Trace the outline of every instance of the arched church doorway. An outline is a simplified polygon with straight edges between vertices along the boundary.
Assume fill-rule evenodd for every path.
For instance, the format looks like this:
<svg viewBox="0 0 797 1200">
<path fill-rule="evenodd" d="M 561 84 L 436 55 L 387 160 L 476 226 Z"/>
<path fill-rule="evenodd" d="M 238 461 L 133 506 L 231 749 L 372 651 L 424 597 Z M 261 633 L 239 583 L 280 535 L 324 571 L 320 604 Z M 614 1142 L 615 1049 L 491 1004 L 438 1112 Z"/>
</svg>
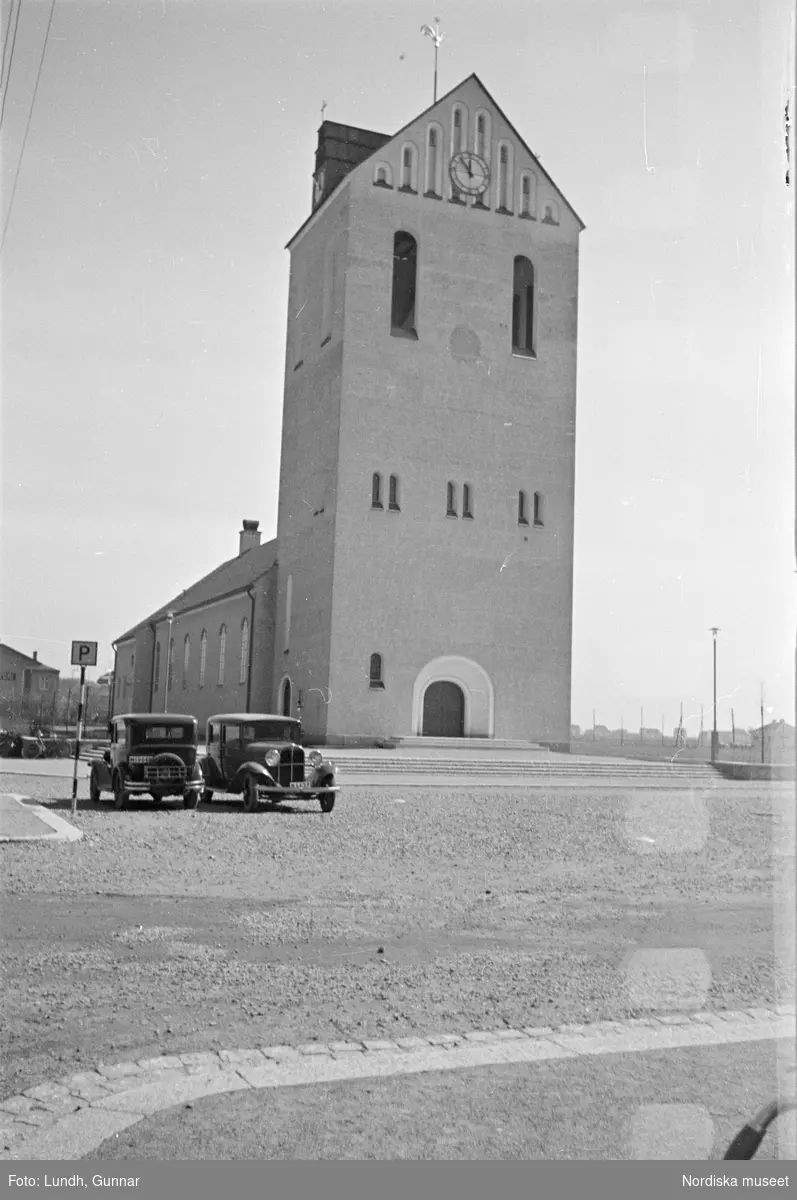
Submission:
<svg viewBox="0 0 797 1200">
<path fill-rule="evenodd" d="M 461 687 L 449 680 L 439 680 L 430 684 L 425 691 L 423 703 L 423 736 L 438 737 L 464 737 L 465 698 Z"/>
<path fill-rule="evenodd" d="M 436 736 L 482 737 L 489 738 L 494 736 L 494 694 L 492 682 L 485 669 L 473 660 L 457 655 L 443 655 L 427 662 L 420 670 L 414 682 L 412 696 L 412 732 L 414 736 L 433 736 L 441 726 L 447 731 Z"/>
</svg>

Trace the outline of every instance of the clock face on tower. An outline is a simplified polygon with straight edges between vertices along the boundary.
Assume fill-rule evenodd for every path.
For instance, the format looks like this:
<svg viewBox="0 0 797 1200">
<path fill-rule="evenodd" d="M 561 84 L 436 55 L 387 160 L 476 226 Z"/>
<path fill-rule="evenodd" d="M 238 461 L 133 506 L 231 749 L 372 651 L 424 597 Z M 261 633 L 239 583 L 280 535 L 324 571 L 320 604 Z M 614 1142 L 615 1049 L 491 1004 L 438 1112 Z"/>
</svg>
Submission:
<svg viewBox="0 0 797 1200">
<path fill-rule="evenodd" d="M 475 196 L 483 194 L 489 185 L 490 179 L 490 171 L 487 163 L 481 156 L 469 151 L 461 151 L 452 157 L 449 168 L 449 172 L 452 183 L 457 190 L 462 193 Z"/>
</svg>

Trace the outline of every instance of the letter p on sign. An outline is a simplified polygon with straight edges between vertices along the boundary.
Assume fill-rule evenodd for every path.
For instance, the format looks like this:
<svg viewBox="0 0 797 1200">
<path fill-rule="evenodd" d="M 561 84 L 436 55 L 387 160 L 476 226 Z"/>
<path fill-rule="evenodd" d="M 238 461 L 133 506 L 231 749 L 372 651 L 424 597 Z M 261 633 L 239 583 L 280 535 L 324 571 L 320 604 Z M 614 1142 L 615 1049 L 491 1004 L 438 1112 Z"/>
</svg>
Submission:
<svg viewBox="0 0 797 1200">
<path fill-rule="evenodd" d="M 86 641 L 73 641 L 72 645 L 71 664 L 83 667 L 90 666 L 95 666 L 97 662 L 98 643 Z"/>
</svg>

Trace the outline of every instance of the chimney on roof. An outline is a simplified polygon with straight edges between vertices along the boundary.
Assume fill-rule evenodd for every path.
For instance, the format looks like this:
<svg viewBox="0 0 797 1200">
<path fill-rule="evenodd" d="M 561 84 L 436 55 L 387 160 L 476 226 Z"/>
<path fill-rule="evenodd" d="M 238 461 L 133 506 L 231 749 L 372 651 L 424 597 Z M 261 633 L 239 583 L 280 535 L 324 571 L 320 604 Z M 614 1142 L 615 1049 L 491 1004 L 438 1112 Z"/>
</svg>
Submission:
<svg viewBox="0 0 797 1200">
<path fill-rule="evenodd" d="M 244 519 L 242 523 L 243 527 L 239 535 L 239 556 L 252 549 L 259 547 L 261 542 L 261 535 L 258 528 L 260 521 Z"/>
<path fill-rule="evenodd" d="M 327 198 L 343 178 L 356 166 L 374 153 L 390 139 L 389 135 L 340 124 L 324 120 L 319 128 L 313 180 L 313 212 Z"/>
<path fill-rule="evenodd" d="M 34 661 L 38 661 L 38 653 L 35 649 L 32 653 L 32 657 Z"/>
</svg>

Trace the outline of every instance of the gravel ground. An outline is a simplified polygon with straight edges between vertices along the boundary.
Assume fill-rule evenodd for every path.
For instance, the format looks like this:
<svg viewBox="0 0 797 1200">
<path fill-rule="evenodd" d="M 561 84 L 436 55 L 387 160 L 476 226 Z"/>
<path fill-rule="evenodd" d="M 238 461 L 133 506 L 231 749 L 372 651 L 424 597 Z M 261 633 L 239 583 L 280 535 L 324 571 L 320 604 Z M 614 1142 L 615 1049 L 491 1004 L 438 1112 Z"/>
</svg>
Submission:
<svg viewBox="0 0 797 1200">
<path fill-rule="evenodd" d="M 224 804 L 194 811 L 141 804 L 126 813 L 80 801 L 76 822 L 86 836 L 78 843 L 3 845 L 3 1070 L 0 1088 L 4 1095 L 100 1061 L 211 1048 L 387 1036 L 619 1017 L 696 1007 L 736 1006 L 777 1000 L 772 931 L 772 848 L 790 795 L 732 784 L 726 792 L 485 790 L 353 789 L 342 795 L 333 813 L 324 817 L 315 804 L 252 814 Z M 69 818 L 69 783 L 0 775 L 0 790 L 23 792 Z"/>
</svg>

